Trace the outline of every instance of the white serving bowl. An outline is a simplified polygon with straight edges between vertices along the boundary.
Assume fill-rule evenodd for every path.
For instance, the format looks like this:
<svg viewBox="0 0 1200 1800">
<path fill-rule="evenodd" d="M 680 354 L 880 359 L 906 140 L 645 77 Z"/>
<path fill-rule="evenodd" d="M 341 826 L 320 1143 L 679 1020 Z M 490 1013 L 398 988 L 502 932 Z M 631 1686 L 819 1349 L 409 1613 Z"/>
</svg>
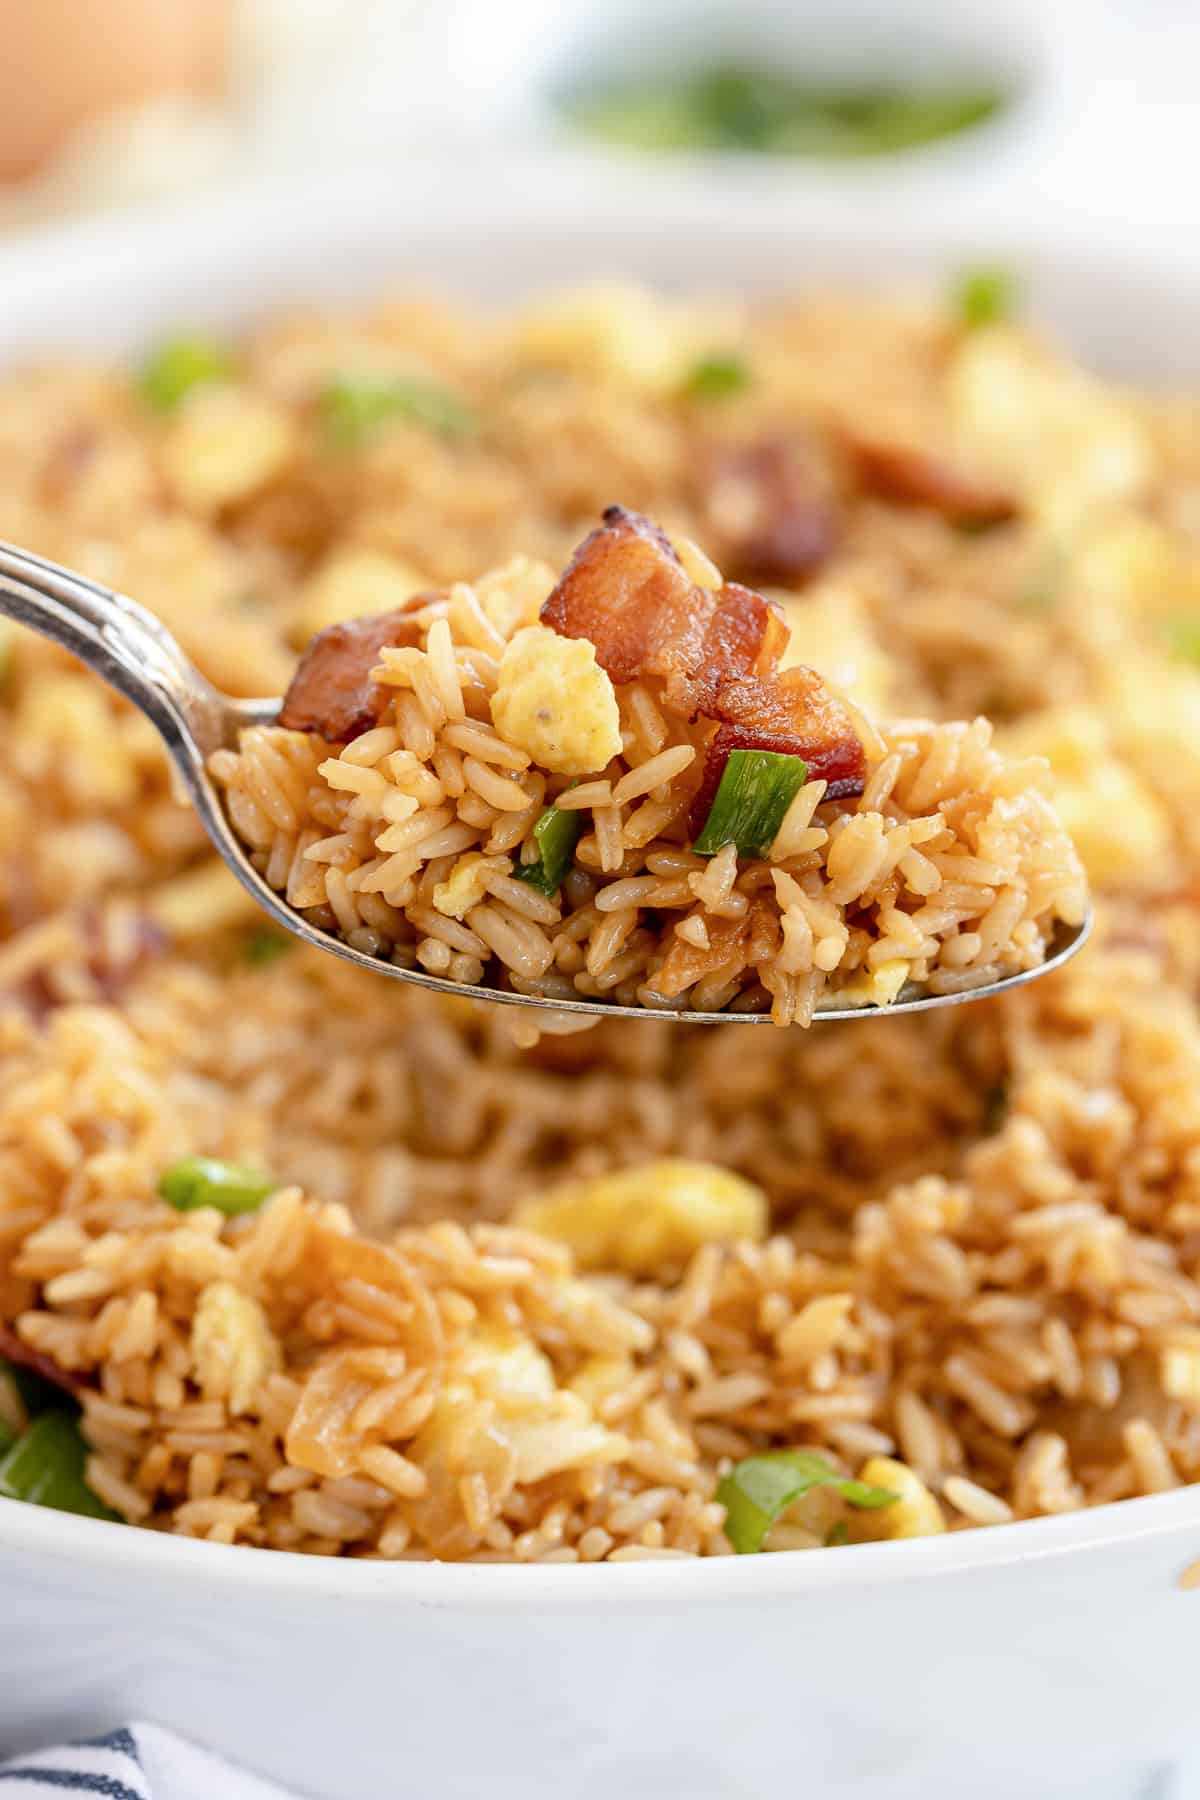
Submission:
<svg viewBox="0 0 1200 1800">
<path fill-rule="evenodd" d="M 1147 1800 L 1193 1733 L 1200 1595 L 1180 1588 L 1180 1575 L 1200 1554 L 1200 1495 L 1186 1490 L 1073 1515 L 931 1539 L 787 1556 L 576 1567 L 481 1567 L 334 1561 L 196 1543 L 0 1501 L 0 1754 L 137 1716 L 156 1719 L 327 1800 L 537 1800 L 541 1798 L 756 1800 L 779 1789 L 832 1800 L 1012 1800 Z M 424 176 L 410 167 L 380 185 L 241 195 L 180 218 L 110 221 L 0 252 L 0 358 L 53 347 L 127 348 L 179 322 L 229 321 L 298 297 L 367 291 L 389 277 L 417 276 L 495 298 L 552 281 L 621 270 L 669 285 L 765 291 L 817 275 L 919 273 L 999 251 L 1021 261 L 1035 306 L 1104 364 L 1161 377 L 1200 369 L 1198 282 L 1168 260 L 1128 267 L 1000 218 L 884 217 L 885 209 L 748 199 L 724 211 L 691 183 L 608 180 L 586 197 L 552 171 L 490 170 L 486 196 L 475 172 Z"/>
</svg>

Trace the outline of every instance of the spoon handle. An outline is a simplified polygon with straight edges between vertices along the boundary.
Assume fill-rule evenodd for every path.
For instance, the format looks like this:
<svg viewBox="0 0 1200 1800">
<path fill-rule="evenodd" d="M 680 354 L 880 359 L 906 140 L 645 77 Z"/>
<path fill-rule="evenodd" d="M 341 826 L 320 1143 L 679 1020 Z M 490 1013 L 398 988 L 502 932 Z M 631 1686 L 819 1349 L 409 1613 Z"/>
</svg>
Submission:
<svg viewBox="0 0 1200 1800">
<path fill-rule="evenodd" d="M 0 613 L 67 649 L 142 711 L 156 727 L 174 761 L 186 775 L 201 768 L 208 753 L 231 740 L 239 726 L 271 718 L 276 701 L 238 701 L 217 691 L 190 662 L 173 636 L 151 613 L 134 601 L 18 547 L 0 541 Z"/>
</svg>

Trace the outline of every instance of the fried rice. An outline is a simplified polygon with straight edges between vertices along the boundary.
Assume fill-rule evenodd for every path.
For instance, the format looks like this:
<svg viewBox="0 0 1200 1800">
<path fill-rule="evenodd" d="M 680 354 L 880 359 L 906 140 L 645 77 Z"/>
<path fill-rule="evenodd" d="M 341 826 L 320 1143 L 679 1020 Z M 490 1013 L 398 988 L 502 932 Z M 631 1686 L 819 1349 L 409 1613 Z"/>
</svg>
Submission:
<svg viewBox="0 0 1200 1800">
<path fill-rule="evenodd" d="M 1070 967 L 1027 989 L 971 1007 L 802 1032 L 706 1031 L 632 1019 L 521 1050 L 487 1004 L 410 992 L 271 936 L 174 798 L 152 730 L 68 659 L 23 635 L 9 643 L 1 709 L 0 1318 L 7 1352 L 58 1372 L 80 1404 L 90 1491 L 127 1521 L 220 1541 L 360 1556 L 573 1561 L 729 1553 L 723 1478 L 762 1451 L 802 1446 L 894 1497 L 861 1511 L 825 1482 L 780 1514 L 765 1541 L 774 1550 L 983 1525 L 1150 1493 L 1200 1477 L 1200 940 L 1195 921 L 1200 781 L 1200 436 L 1193 406 L 1103 383 L 1033 332 L 1007 323 L 964 332 L 938 296 L 831 297 L 747 307 L 663 300 L 622 287 L 547 298 L 505 318 L 401 299 L 354 314 L 295 314 L 254 331 L 221 371 L 158 411 L 129 371 L 62 364 L 13 372 L 0 382 L 0 533 L 136 595 L 161 614 L 210 677 L 233 693 L 281 692 L 315 631 L 461 583 L 543 600 L 545 580 L 616 497 L 784 605 L 796 655 L 832 683 L 885 723 L 876 810 L 892 832 L 951 803 L 928 771 L 948 742 L 972 792 L 1046 757 L 1052 795 L 1099 895 L 1096 941 Z M 270 1197 L 241 1217 L 163 1199 L 163 1176 L 197 1155 L 261 1169 Z M 328 393 L 353 370 L 409 395 L 352 441 L 330 431 Z M 474 977 L 477 948 L 439 929 L 399 933 L 356 903 L 340 924 Z M 713 395 L 693 375 L 719 349 L 744 370 L 736 390 Z M 291 829 L 260 788 L 267 864 Z M 0 1414 L 19 1429 L 23 1401 L 0 1376 Z M 707 868 L 648 869 L 660 886 L 711 876 Z M 341 764 L 349 753 L 300 737 L 304 756 Z M 623 953 L 614 936 L 591 978 L 608 981 Z M 625 696 L 631 743 L 651 712 Z M 645 987 L 644 956 L 612 981 Z M 512 905 L 494 880 L 484 910 Z"/>
<path fill-rule="evenodd" d="M 774 629 L 786 650 L 783 614 L 743 587 L 722 586 L 715 567 L 684 546 L 708 586 L 695 585 L 673 548 L 649 522 L 612 507 L 559 582 L 524 562 L 391 614 L 331 627 L 314 640 L 283 704 L 283 724 L 296 715 L 311 729 L 253 728 L 210 760 L 235 826 L 267 880 L 315 924 L 333 929 L 356 949 L 470 985 L 497 982 L 551 1001 L 609 997 L 648 1008 L 766 1010 L 778 1025 L 810 1024 L 821 1001 L 890 1004 L 912 983 L 931 993 L 958 993 L 1040 963 L 1058 920 L 1078 926 L 1087 911 L 1083 869 L 1046 795 L 1050 772 L 1039 759 L 1006 760 L 993 749 L 989 722 L 874 726 L 803 666 L 778 675 L 762 644 Z M 676 589 L 680 615 L 658 632 L 657 664 L 675 662 L 699 612 L 711 611 L 710 636 L 731 613 L 743 637 L 724 657 L 739 670 L 614 685 L 609 674 L 662 620 L 655 581 Z M 762 790 L 782 771 L 795 797 L 775 805 L 765 844 L 738 842 L 760 813 L 755 790 L 726 805 L 725 775 L 740 754 Z M 549 873 L 538 849 L 548 824 L 571 834 Z M 719 726 L 729 688 L 749 688 L 749 717 Z M 602 619 L 578 625 L 581 581 L 588 580 Z M 793 735 L 756 724 L 764 706 L 782 713 Z M 579 627 L 566 637 L 544 623 L 556 614 Z M 379 644 L 388 620 L 407 645 Z"/>
</svg>

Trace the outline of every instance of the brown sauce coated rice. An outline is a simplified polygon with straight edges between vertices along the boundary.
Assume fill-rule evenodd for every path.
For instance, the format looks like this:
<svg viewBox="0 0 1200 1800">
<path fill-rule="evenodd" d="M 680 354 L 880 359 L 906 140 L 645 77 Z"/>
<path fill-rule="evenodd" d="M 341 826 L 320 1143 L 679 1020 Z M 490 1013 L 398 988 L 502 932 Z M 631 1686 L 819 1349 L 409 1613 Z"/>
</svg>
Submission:
<svg viewBox="0 0 1200 1800">
<path fill-rule="evenodd" d="M 925 1018 L 873 1018 L 835 1032 L 701 1032 L 633 1021 L 517 1049 L 494 1013 L 469 998 L 442 1004 L 299 949 L 265 959 L 260 922 L 173 798 L 152 731 L 68 660 L 26 637 L 12 642 L 1 708 L 0 1319 L 83 1379 L 93 1489 L 128 1520 L 203 1538 L 335 1554 L 569 1561 L 728 1553 L 714 1486 L 729 1462 L 765 1445 L 810 1444 L 847 1472 L 886 1460 L 916 1487 L 879 1533 L 981 1525 L 1131 1497 L 1200 1477 L 1200 1022 L 1196 1007 L 1200 677 L 1180 650 L 1200 585 L 1196 410 L 1099 385 L 1022 330 L 959 334 L 938 304 L 844 298 L 739 311 L 614 292 L 493 320 L 400 300 L 351 317 L 295 314 L 249 338 L 237 380 L 163 418 L 147 412 L 124 373 L 66 365 L 14 372 L 0 383 L 0 532 L 154 604 L 210 676 L 232 692 L 280 691 L 315 628 L 445 589 L 456 665 L 485 690 L 508 628 L 591 521 L 617 495 L 727 565 L 697 445 L 860 423 L 977 464 L 1016 495 L 1016 520 L 970 535 L 934 510 L 842 492 L 838 547 L 808 585 L 784 596 L 800 655 L 882 720 L 991 718 L 1005 770 L 1039 755 L 1101 901 L 1097 942 L 1063 973 L 1002 1000 Z M 629 868 L 630 830 L 658 793 L 614 769 L 587 800 L 599 882 L 571 880 L 557 921 L 505 869 L 530 828 L 507 785 L 529 777 L 454 709 L 443 645 L 398 703 L 395 728 L 435 780 L 417 811 L 445 866 L 483 843 L 488 896 L 460 921 L 416 895 L 412 955 L 469 985 L 497 955 L 522 979 L 639 983 L 651 952 L 639 914 L 704 884 L 695 951 L 738 897 L 736 863 L 696 868 L 650 814 Z M 269 880 L 371 948 L 390 939 L 395 907 L 363 890 L 337 808 L 310 822 L 315 747 L 262 733 L 243 784 Z M 366 364 L 445 384 L 479 422 L 465 441 L 398 418 L 350 454 L 331 455 L 314 422 L 314 396 L 339 369 Z M 979 888 L 1004 889 L 997 849 L 975 843 L 964 868 L 910 832 L 896 861 L 920 906 L 943 908 L 956 971 L 977 972 L 1022 925 L 1020 909 L 980 915 Z M 867 808 L 901 831 L 947 799 L 948 759 L 994 755 L 981 727 L 887 726 Z M 194 1153 L 258 1164 L 280 1184 L 252 1217 L 173 1211 L 155 1193 L 162 1170 Z M 717 407 L 679 398 L 680 373 L 715 341 L 742 346 L 751 382 Z M 671 747 L 652 694 L 629 695 L 624 720 L 647 770 Z M 821 1544 L 830 1518 L 810 1508 L 777 1527 L 779 1547 Z M 822 824 L 819 797 L 787 823 L 800 859 Z M 829 920 L 796 900 L 812 969 Z M 736 999 L 720 967 L 690 991 L 709 1005 Z M 990 410 L 995 378 L 1024 406 Z M 373 744 L 337 758 L 369 774 Z M 575 921 L 548 963 L 546 933 Z"/>
</svg>

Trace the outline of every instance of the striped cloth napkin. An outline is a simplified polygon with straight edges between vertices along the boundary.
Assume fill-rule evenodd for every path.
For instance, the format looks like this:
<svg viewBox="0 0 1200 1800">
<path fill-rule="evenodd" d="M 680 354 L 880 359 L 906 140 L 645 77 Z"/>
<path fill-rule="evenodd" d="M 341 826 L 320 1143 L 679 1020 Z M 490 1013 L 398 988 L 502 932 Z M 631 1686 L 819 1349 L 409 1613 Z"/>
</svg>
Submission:
<svg viewBox="0 0 1200 1800">
<path fill-rule="evenodd" d="M 70 1795 L 99 1797 L 103 1800 L 296 1800 L 300 1798 L 156 1725 L 136 1722 L 105 1735 L 21 1756 L 0 1766 L 0 1795 L 5 1800 L 66 1800 Z"/>
</svg>

